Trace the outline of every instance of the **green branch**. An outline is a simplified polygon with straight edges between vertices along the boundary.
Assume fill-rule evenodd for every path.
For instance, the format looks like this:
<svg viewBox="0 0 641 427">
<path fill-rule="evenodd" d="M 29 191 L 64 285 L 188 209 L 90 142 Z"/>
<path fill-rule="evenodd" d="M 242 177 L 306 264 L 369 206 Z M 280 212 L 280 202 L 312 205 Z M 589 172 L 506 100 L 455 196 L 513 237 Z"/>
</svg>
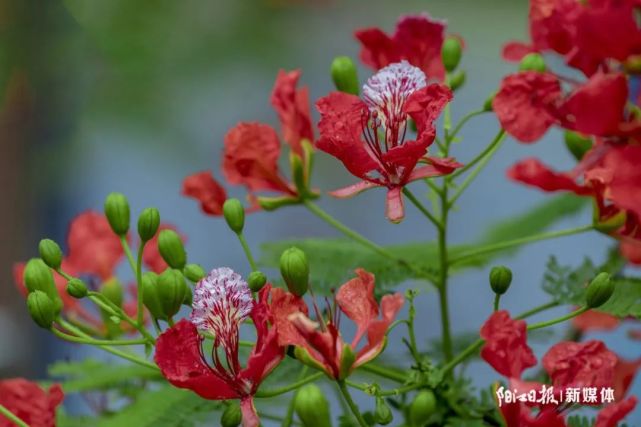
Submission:
<svg viewBox="0 0 641 427">
<path fill-rule="evenodd" d="M 10 411 L 4 406 L 0 403 L 0 415 L 2 415 L 8 419 L 10 421 L 16 424 L 16 426 L 21 427 L 29 427 L 29 425 L 27 424 Z"/>
</svg>

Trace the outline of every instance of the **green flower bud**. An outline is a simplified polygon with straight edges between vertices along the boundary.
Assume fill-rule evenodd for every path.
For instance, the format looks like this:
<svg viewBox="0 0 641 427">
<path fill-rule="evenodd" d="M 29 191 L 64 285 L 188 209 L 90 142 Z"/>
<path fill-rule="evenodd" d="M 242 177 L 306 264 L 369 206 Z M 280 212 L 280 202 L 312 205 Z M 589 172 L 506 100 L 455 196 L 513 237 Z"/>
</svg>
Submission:
<svg viewBox="0 0 641 427">
<path fill-rule="evenodd" d="M 335 86 L 339 91 L 354 95 L 359 95 L 359 83 L 356 66 L 352 60 L 352 59 L 346 56 L 339 56 L 334 59 L 331 65 L 331 75 Z"/>
<path fill-rule="evenodd" d="M 299 195 L 304 196 L 307 192 L 307 186 L 305 172 L 302 157 L 298 155 L 294 152 L 290 150 L 289 156 L 290 166 L 292 173 L 292 179 L 295 185 L 297 191 Z"/>
<path fill-rule="evenodd" d="M 104 204 L 104 212 L 113 231 L 120 236 L 124 236 L 128 232 L 130 223 L 130 210 L 128 200 L 123 194 L 114 192 L 108 195 Z"/>
<path fill-rule="evenodd" d="M 103 283 L 100 288 L 100 292 L 110 301 L 115 305 L 119 307 L 122 307 L 124 296 L 123 287 L 119 280 L 115 278 L 111 278 Z"/>
<path fill-rule="evenodd" d="M 508 267 L 502 266 L 496 266 L 491 269 L 489 277 L 490 284 L 492 289 L 496 294 L 501 295 L 507 292 L 509 288 L 512 281 L 512 271 Z"/>
<path fill-rule="evenodd" d="M 546 66 L 545 62 L 543 58 L 540 54 L 536 53 L 530 53 L 523 57 L 520 63 L 519 68 L 520 71 L 529 71 L 546 72 Z"/>
<path fill-rule="evenodd" d="M 234 198 L 230 198 L 225 201 L 223 205 L 223 214 L 226 221 L 228 225 L 231 230 L 238 234 L 243 231 L 245 218 L 245 213 L 244 208 L 239 200 Z"/>
<path fill-rule="evenodd" d="M 462 54 L 462 46 L 459 38 L 452 36 L 448 36 L 445 40 L 442 47 L 442 60 L 446 71 L 451 72 L 455 70 L 459 64 Z"/>
<path fill-rule="evenodd" d="M 50 239 L 42 239 L 40 242 L 38 247 L 40 255 L 45 264 L 53 269 L 57 269 L 60 268 L 63 256 L 62 252 L 58 244 L 54 241 Z"/>
<path fill-rule="evenodd" d="M 42 328 L 46 329 L 50 329 L 57 315 L 55 305 L 49 296 L 44 292 L 37 290 L 28 294 L 27 301 L 27 307 L 30 314 L 35 323 Z"/>
<path fill-rule="evenodd" d="M 305 253 L 301 250 L 295 247 L 291 247 L 283 252 L 280 259 L 280 272 L 290 292 L 298 296 L 302 296 L 307 292 L 310 274 L 309 267 Z"/>
<path fill-rule="evenodd" d="M 416 396 L 410 405 L 409 412 L 409 416 L 410 422 L 413 427 L 419 427 L 425 425 L 427 420 L 435 411 L 437 407 L 437 400 L 432 390 L 421 390 Z"/>
<path fill-rule="evenodd" d="M 452 91 L 455 91 L 462 87 L 465 82 L 466 78 L 466 73 L 463 71 L 461 71 L 456 73 L 449 76 L 448 81 L 448 85 Z"/>
<path fill-rule="evenodd" d="M 391 410 L 383 398 L 379 396 L 376 399 L 375 414 L 375 423 L 382 425 L 387 425 L 393 421 L 393 415 Z"/>
<path fill-rule="evenodd" d="M 168 268 L 158 278 L 157 290 L 159 299 L 164 315 L 168 317 L 174 316 L 179 310 L 185 299 L 185 295 L 187 291 L 187 285 L 182 274 L 179 270 Z"/>
<path fill-rule="evenodd" d="M 606 272 L 602 272 L 597 275 L 587 287 L 586 296 L 586 305 L 591 308 L 596 308 L 601 306 L 609 300 L 615 289 L 615 284 L 610 275 Z"/>
<path fill-rule="evenodd" d="M 483 110 L 487 112 L 493 111 L 493 102 L 496 95 L 496 92 L 493 92 L 485 101 L 483 106 Z"/>
<path fill-rule="evenodd" d="M 564 136 L 565 145 L 570 153 L 574 156 L 577 161 L 580 161 L 584 156 L 592 147 L 593 143 L 591 138 L 585 137 L 580 134 L 576 132 L 570 131 L 565 131 Z"/>
<path fill-rule="evenodd" d="M 143 303 L 153 318 L 157 319 L 166 320 L 162 305 L 158 293 L 158 275 L 153 272 L 147 272 L 142 275 L 142 281 Z"/>
<path fill-rule="evenodd" d="M 242 414 L 240 406 L 237 402 L 231 402 L 226 408 L 223 412 L 220 419 L 220 425 L 223 427 L 237 427 L 241 424 L 242 420 Z"/>
<path fill-rule="evenodd" d="M 330 410 L 328 402 L 322 390 L 316 384 L 307 384 L 299 389 L 295 397 L 294 407 L 299 419 L 304 427 L 331 427 Z"/>
<path fill-rule="evenodd" d="M 174 231 L 166 228 L 159 233 L 158 242 L 158 249 L 162 257 L 171 268 L 182 270 L 185 266 L 187 257 L 182 240 L 178 234 Z"/>
<path fill-rule="evenodd" d="M 602 233 L 609 234 L 618 230 L 623 227 L 627 220 L 627 214 L 625 210 L 621 210 L 614 215 L 606 219 L 600 218 L 599 208 L 595 200 L 593 206 L 593 222 L 594 228 L 598 231 Z"/>
<path fill-rule="evenodd" d="M 86 284 L 82 280 L 75 278 L 73 278 L 67 282 L 66 291 L 69 295 L 77 299 L 81 299 L 87 296 L 88 292 Z"/>
<path fill-rule="evenodd" d="M 184 269 L 184 274 L 187 279 L 195 283 L 199 281 L 206 276 L 206 272 L 204 270 L 200 265 L 196 264 L 187 264 Z"/>
<path fill-rule="evenodd" d="M 193 294 L 192 289 L 188 286 L 186 284 L 185 291 L 185 295 L 183 301 L 183 305 L 190 307 L 192 306 L 193 302 Z"/>
<path fill-rule="evenodd" d="M 40 259 L 33 258 L 27 262 L 24 272 L 24 282 L 25 286 L 29 292 L 40 291 L 44 292 L 52 301 L 56 310 L 56 316 L 62 308 L 62 300 L 61 300 L 56 287 L 51 269 Z"/>
<path fill-rule="evenodd" d="M 153 238 L 158 230 L 160 223 L 160 216 L 159 212 L 157 208 L 145 208 L 141 213 L 138 220 L 138 233 L 142 241 L 146 242 Z"/>
<path fill-rule="evenodd" d="M 258 271 L 254 271 L 249 274 L 248 279 L 248 285 L 252 292 L 257 292 L 261 290 L 266 283 L 267 279 L 264 273 Z"/>
</svg>

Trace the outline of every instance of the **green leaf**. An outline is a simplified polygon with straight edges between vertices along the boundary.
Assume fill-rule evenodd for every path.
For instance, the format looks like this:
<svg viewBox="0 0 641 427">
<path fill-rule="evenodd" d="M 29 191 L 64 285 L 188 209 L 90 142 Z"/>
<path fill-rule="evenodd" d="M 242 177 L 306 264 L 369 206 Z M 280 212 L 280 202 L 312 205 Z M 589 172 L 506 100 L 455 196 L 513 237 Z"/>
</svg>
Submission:
<svg viewBox="0 0 641 427">
<path fill-rule="evenodd" d="M 160 380 L 164 377 L 158 372 L 142 366 L 125 364 L 110 364 L 91 359 L 86 359 L 78 362 L 58 362 L 50 366 L 48 370 L 49 374 L 53 376 L 59 376 L 68 378 L 62 384 L 64 391 L 68 393 L 89 391 L 94 390 L 105 390 L 122 387 L 141 380 Z"/>
<path fill-rule="evenodd" d="M 281 253 L 290 247 L 295 246 L 306 252 L 310 264 L 311 280 L 315 292 L 322 295 L 328 295 L 331 289 L 339 286 L 354 275 L 354 269 L 360 267 L 375 274 L 377 283 L 377 292 L 388 292 L 396 286 L 415 277 L 413 272 L 396 261 L 386 258 L 359 244 L 345 239 L 305 239 L 272 242 L 261 245 L 260 265 L 277 268 Z M 452 258 L 477 246 L 481 246 L 540 233 L 558 220 L 574 215 L 586 204 L 584 200 L 575 196 L 560 196 L 546 202 L 536 208 L 490 228 L 476 245 L 462 245 L 450 246 L 449 253 Z M 416 242 L 400 245 L 392 245 L 385 248 L 396 256 L 426 271 L 436 274 L 438 270 L 438 250 L 435 242 Z M 451 268 L 452 272 L 459 272 L 466 269 L 483 267 L 499 256 L 515 253 L 519 248 L 512 248 L 485 254 L 458 263 Z"/>
</svg>

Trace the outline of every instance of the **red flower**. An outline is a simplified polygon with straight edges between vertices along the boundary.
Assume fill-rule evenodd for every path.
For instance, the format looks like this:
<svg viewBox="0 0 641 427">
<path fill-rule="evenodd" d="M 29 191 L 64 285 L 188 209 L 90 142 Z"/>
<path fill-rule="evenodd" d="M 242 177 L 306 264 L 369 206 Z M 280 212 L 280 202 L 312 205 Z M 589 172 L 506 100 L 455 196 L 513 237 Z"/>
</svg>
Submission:
<svg viewBox="0 0 641 427">
<path fill-rule="evenodd" d="M 558 343 L 551 348 L 543 358 L 543 366 L 548 373 L 555 387 L 595 387 L 600 388 L 613 386 L 614 370 L 618 359 L 616 355 L 605 347 L 601 341 L 592 340 L 583 343 L 571 342 L 567 341 Z"/>
<path fill-rule="evenodd" d="M 550 169 L 539 160 L 534 158 L 530 158 L 518 162 L 507 171 L 507 176 L 514 180 L 540 189 L 547 192 L 560 191 L 569 191 L 576 194 L 585 195 L 594 193 L 591 189 L 576 183 L 576 178 L 570 173 L 558 173 Z"/>
<path fill-rule="evenodd" d="M 361 269 L 356 269 L 357 276 L 340 287 L 336 295 L 337 310 L 327 322 L 317 323 L 307 317 L 307 309 L 301 299 L 278 289 L 272 289 L 272 312 L 281 345 L 295 345 L 302 351 L 304 361 L 310 362 L 333 378 L 342 379 L 346 377 L 356 368 L 372 360 L 382 351 L 386 341 L 386 331 L 405 301 L 401 293 L 382 297 L 380 307 L 374 298 L 374 275 Z M 342 313 L 355 322 L 357 328 L 351 343 L 345 343 L 339 331 L 339 320 Z M 367 343 L 358 350 L 359 342 L 367 335 Z"/>
<path fill-rule="evenodd" d="M 46 391 L 40 388 L 36 383 L 20 378 L 0 380 L 0 404 L 6 408 L 15 415 L 31 427 L 55 427 L 56 423 L 55 415 L 56 409 L 63 401 L 64 395 L 61 387 L 57 384 L 52 386 Z M 11 427 L 15 425 L 0 414 L 0 427 Z"/>
<path fill-rule="evenodd" d="M 615 329 L 620 325 L 620 319 L 609 314 L 593 310 L 590 310 L 582 314 L 573 318 L 572 323 L 575 328 L 584 333 L 595 331 L 607 331 Z"/>
<path fill-rule="evenodd" d="M 363 181 L 349 187 L 329 193 L 336 197 L 349 197 L 373 187 L 381 186 L 388 188 L 386 216 L 393 222 L 398 222 L 404 218 L 402 190 L 409 182 L 423 178 L 448 174 L 462 165 L 450 159 L 438 159 L 427 156 L 427 150 L 435 138 L 434 122 L 443 108 L 452 99 L 452 93 L 446 86 L 434 84 L 425 87 L 425 76 L 422 71 L 404 61 L 387 66 L 369 79 L 363 90 L 364 94 L 363 100 L 355 96 L 339 92 L 334 92 L 316 102 L 321 115 L 319 126 L 321 136 L 317 143 L 317 147 L 340 160 L 351 173 Z M 418 131 L 416 140 L 405 141 L 407 122 L 410 117 L 417 123 Z M 424 163 L 421 167 L 416 168 L 418 163 Z"/>
<path fill-rule="evenodd" d="M 493 101 L 493 108 L 503 128 L 511 135 L 521 142 L 531 143 L 537 140 L 556 122 L 551 113 L 553 104 L 561 97 L 561 87 L 557 78 L 553 74 L 531 71 L 526 71 L 510 75 L 504 78 Z"/>
<path fill-rule="evenodd" d="M 158 249 L 158 236 L 162 230 L 171 230 L 177 232 L 179 231 L 174 225 L 167 223 L 161 223 L 155 236 L 146 243 L 143 253 L 143 262 L 150 270 L 158 274 L 164 272 L 168 266 L 162 257 Z M 186 236 L 181 235 L 181 240 L 186 243 Z"/>
<path fill-rule="evenodd" d="M 297 155 L 303 156 L 301 144 L 301 140 L 306 139 L 311 143 L 314 139 L 310 113 L 308 90 L 306 87 L 297 90 L 297 84 L 301 74 L 300 70 L 288 72 L 280 70 L 276 79 L 271 98 L 271 104 L 278 114 L 282 129 L 281 131 L 283 138 Z"/>
<path fill-rule="evenodd" d="M 499 373 L 509 378 L 519 378 L 524 370 L 537 364 L 536 358 L 527 343 L 527 327 L 525 321 L 511 319 L 509 313 L 503 309 L 493 313 L 486 321 L 480 331 L 480 336 L 486 341 L 481 351 L 481 357 Z"/>
<path fill-rule="evenodd" d="M 633 381 L 641 365 L 641 359 L 630 361 L 618 357 L 617 363 L 614 370 L 614 378 L 612 386 L 614 390 L 615 400 L 620 401 L 624 397 Z"/>
<path fill-rule="evenodd" d="M 226 267 L 214 270 L 195 287 L 191 321 L 182 320 L 159 336 L 156 346 L 155 360 L 165 377 L 174 386 L 191 390 L 206 399 L 216 400 L 239 399 L 243 416 L 243 427 L 257 427 L 260 423 L 253 404 L 253 397 L 262 381 L 278 364 L 284 356 L 283 348 L 279 346 L 275 328 L 268 328 L 269 310 L 266 300 L 270 290 L 268 285 L 261 291 L 258 302 L 254 301 L 248 286 L 239 275 Z M 247 317 L 251 318 L 256 329 L 257 341 L 244 368 L 240 366 L 238 355 L 239 327 Z M 215 336 L 210 362 L 204 355 L 202 343 L 204 339 L 199 331 Z M 222 361 L 218 351 L 222 347 L 226 361 Z"/>
<path fill-rule="evenodd" d="M 183 181 L 182 190 L 182 194 L 188 197 L 191 197 L 199 201 L 202 211 L 209 215 L 217 216 L 222 215 L 222 207 L 227 197 L 225 189 L 215 180 L 210 172 L 206 171 L 202 171 L 186 177 Z"/>
<path fill-rule="evenodd" d="M 367 28 L 356 31 L 355 36 L 362 45 L 360 55 L 361 61 L 376 71 L 404 59 L 414 66 L 420 68 L 427 77 L 431 79 L 443 80 L 445 72 L 441 57 L 441 49 L 443 44 L 446 25 L 444 21 L 432 19 L 427 13 L 401 17 L 397 23 L 394 35 L 390 37 L 378 28 Z"/>
<path fill-rule="evenodd" d="M 623 257 L 624 257 L 631 263 L 637 265 L 641 265 L 641 242 L 635 241 L 623 241 L 620 245 L 620 251 Z"/>
<path fill-rule="evenodd" d="M 632 396 L 625 400 L 609 405 L 600 411 L 595 421 L 594 427 L 617 427 L 618 423 L 624 419 L 635 407 L 638 401 L 636 397 Z"/>
</svg>

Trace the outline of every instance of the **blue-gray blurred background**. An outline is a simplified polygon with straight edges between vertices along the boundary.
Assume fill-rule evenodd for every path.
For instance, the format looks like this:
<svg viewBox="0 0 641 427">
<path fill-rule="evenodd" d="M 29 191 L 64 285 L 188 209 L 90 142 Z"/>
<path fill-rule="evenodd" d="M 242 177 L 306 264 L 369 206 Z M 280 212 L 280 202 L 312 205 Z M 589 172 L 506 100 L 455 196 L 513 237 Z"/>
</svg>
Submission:
<svg viewBox="0 0 641 427">
<path fill-rule="evenodd" d="M 202 215 L 195 202 L 179 195 L 182 178 L 196 171 L 211 168 L 218 178 L 223 134 L 240 120 L 257 120 L 277 126 L 276 115 L 267 102 L 278 69 L 303 69 L 302 83 L 309 87 L 312 101 L 332 90 L 328 67 L 335 55 L 358 56 L 358 46 L 351 33 L 358 28 L 375 25 L 392 32 L 398 15 L 424 11 L 448 21 L 450 31 L 466 38 L 466 50 L 462 65 L 467 71 L 467 83 L 453 101 L 453 119 L 481 106 L 503 76 L 515 68 L 499 59 L 503 42 L 527 37 L 527 2 L 523 0 L 310 0 L 146 1 L 114 0 L 101 2 L 67 1 L 1 0 L 0 5 L 0 80 L 3 89 L 0 136 L 0 376 L 44 377 L 48 361 L 78 356 L 78 348 L 61 344 L 34 327 L 12 282 L 12 263 L 35 255 L 38 240 L 44 235 L 64 242 L 68 221 L 87 208 L 100 209 L 105 195 L 113 190 L 126 193 L 135 213 L 147 206 L 158 206 L 164 220 L 174 223 L 187 238 L 190 259 L 208 268 L 228 265 L 242 272 L 247 269 L 241 249 L 222 221 Z M 521 145 L 510 139 L 459 202 L 459 210 L 451 215 L 450 241 L 460 243 L 477 238 L 489 224 L 539 203 L 547 196 L 506 181 L 505 170 L 516 160 L 533 154 L 560 168 L 573 164 L 555 130 L 536 145 Z M 586 254 L 600 260 L 609 241 L 595 233 L 530 245 L 513 258 L 502 260 L 516 273 L 513 287 L 504 299 L 504 306 L 517 312 L 547 301 L 539 286 L 549 254 L 555 254 L 563 264 L 578 264 Z M 378 244 L 431 239 L 436 235 L 417 211 L 408 205 L 406 221 L 394 226 L 384 219 L 384 192 L 372 191 L 346 202 L 323 198 L 319 205 Z M 304 210 L 297 207 L 250 215 L 246 234 L 255 251 L 263 241 L 310 236 L 337 236 L 337 232 Z M 476 331 L 489 313 L 493 297 L 487 286 L 486 269 L 458 276 L 450 289 L 454 331 Z M 453 152 L 463 163 L 481 150 L 498 131 L 497 121 L 491 114 L 472 120 L 462 133 L 463 139 Z M 319 153 L 313 182 L 326 191 L 355 181 L 336 160 Z M 439 313 L 434 294 L 427 292 L 418 299 L 421 344 L 440 335 Z M 607 343 L 628 359 L 639 356 L 641 344 L 628 341 L 622 332 L 607 336 Z M 468 370 L 480 383 L 498 379 L 496 372 L 477 362 Z M 589 211 L 559 225 L 559 229 L 588 222 Z M 390 351 L 402 351 L 399 339 L 391 340 Z M 362 79 L 371 74 L 368 69 L 360 68 Z M 637 380 L 632 391 L 638 394 L 641 386 Z M 536 347 L 542 352 L 549 344 Z"/>
</svg>

